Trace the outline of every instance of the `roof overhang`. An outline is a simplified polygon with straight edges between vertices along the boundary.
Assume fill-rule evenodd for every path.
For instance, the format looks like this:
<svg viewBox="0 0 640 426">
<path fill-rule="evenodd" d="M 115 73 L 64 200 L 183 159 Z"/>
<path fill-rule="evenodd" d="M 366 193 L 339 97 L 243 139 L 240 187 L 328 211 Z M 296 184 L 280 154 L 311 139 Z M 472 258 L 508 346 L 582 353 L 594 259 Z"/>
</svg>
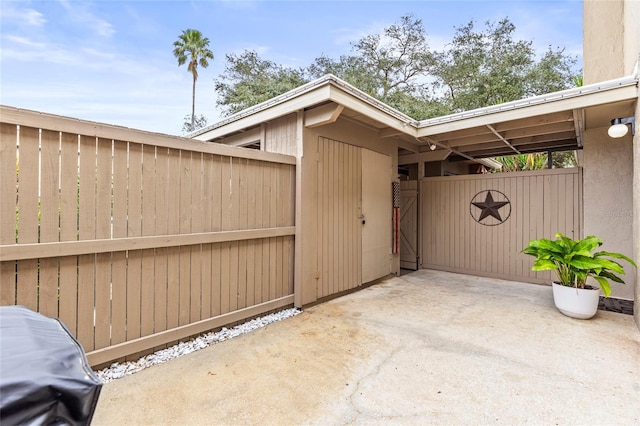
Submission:
<svg viewBox="0 0 640 426">
<path fill-rule="evenodd" d="M 233 115 L 213 125 L 192 134 L 191 138 L 207 141 L 217 141 L 297 111 L 315 111 L 314 127 L 335 121 L 338 115 L 345 119 L 357 122 L 379 132 L 379 137 L 393 139 L 398 143 L 402 154 L 409 154 L 445 150 L 455 158 L 477 159 L 519 153 L 581 149 L 582 145 L 582 134 L 585 129 L 606 126 L 611 119 L 628 114 L 633 116 L 638 100 L 638 71 L 634 75 L 622 78 L 487 107 L 421 121 L 414 120 L 332 75 L 328 75 L 267 101 Z M 326 114 L 328 121 L 321 121 Z"/>
<path fill-rule="evenodd" d="M 384 128 L 393 129 L 400 133 L 408 132 L 414 136 L 419 122 L 411 118 L 381 102 L 331 74 L 320 78 L 298 88 L 242 111 L 212 125 L 188 135 L 193 139 L 211 141 L 265 122 L 273 120 L 296 111 L 308 110 L 330 102 L 334 102 L 380 124 Z"/>
</svg>

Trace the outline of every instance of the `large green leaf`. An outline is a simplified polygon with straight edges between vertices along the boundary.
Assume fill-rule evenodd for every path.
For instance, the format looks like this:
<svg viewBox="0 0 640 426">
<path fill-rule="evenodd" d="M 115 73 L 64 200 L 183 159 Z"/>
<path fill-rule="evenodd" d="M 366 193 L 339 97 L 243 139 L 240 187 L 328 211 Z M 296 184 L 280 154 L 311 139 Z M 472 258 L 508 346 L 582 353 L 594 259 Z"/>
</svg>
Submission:
<svg viewBox="0 0 640 426">
<path fill-rule="evenodd" d="M 602 244 L 602 240 L 599 238 L 593 236 L 589 236 L 579 241 L 572 249 L 577 252 L 586 251 L 590 253 L 597 247 Z"/>
<path fill-rule="evenodd" d="M 606 278 L 599 276 L 594 276 L 593 278 L 597 280 L 604 293 L 605 297 L 608 297 L 611 293 L 611 291 L 609 283 Z"/>
<path fill-rule="evenodd" d="M 586 270 L 600 268 L 604 266 L 602 262 L 603 259 L 595 259 L 590 257 L 580 256 L 575 256 L 567 262 L 570 266 L 579 270 Z"/>
<path fill-rule="evenodd" d="M 538 271 L 553 270 L 558 268 L 558 265 L 556 263 L 549 260 L 543 259 L 536 259 L 533 264 L 532 269 L 532 271 Z"/>
<path fill-rule="evenodd" d="M 618 253 L 603 251 L 594 254 L 594 257 L 607 256 L 615 258 L 622 259 L 628 262 L 634 266 L 635 267 L 637 267 L 636 263 L 630 258 L 622 254 Z"/>
<path fill-rule="evenodd" d="M 609 269 L 613 271 L 621 274 L 625 274 L 623 267 L 618 263 L 614 261 L 603 258 L 594 258 L 594 260 L 598 261 L 600 264 L 600 268 L 605 269 Z"/>
<path fill-rule="evenodd" d="M 590 257 L 590 258 L 594 257 L 591 252 L 591 251 L 584 249 L 586 250 L 583 250 L 575 251 L 575 246 L 573 252 L 569 254 L 569 258 L 574 258 L 572 257 L 577 256 Z"/>
<path fill-rule="evenodd" d="M 557 242 L 563 247 L 566 249 L 566 252 L 572 252 L 576 243 L 571 239 L 567 237 L 560 233 L 556 233 Z"/>
<path fill-rule="evenodd" d="M 606 271 L 601 271 L 598 275 L 598 276 L 603 277 L 618 283 L 625 284 L 625 283 L 621 278 L 614 274 L 610 272 Z"/>
<path fill-rule="evenodd" d="M 545 239 L 536 240 L 530 241 L 529 246 L 530 247 L 541 250 L 547 250 L 551 252 L 558 253 L 565 253 L 566 251 L 561 245 L 553 241 Z"/>
</svg>

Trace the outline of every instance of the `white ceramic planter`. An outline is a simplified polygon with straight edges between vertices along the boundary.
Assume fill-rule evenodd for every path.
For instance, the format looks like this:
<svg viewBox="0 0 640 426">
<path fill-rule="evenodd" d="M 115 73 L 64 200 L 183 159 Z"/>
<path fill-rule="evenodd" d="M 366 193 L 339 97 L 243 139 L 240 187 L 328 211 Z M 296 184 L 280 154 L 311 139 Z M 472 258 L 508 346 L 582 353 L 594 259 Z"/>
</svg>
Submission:
<svg viewBox="0 0 640 426">
<path fill-rule="evenodd" d="M 552 284 L 553 290 L 554 302 L 558 310 L 569 317 L 580 319 L 588 319 L 594 316 L 597 312 L 600 293 L 600 288 L 590 289 L 583 289 L 565 286 L 554 283 Z"/>
</svg>

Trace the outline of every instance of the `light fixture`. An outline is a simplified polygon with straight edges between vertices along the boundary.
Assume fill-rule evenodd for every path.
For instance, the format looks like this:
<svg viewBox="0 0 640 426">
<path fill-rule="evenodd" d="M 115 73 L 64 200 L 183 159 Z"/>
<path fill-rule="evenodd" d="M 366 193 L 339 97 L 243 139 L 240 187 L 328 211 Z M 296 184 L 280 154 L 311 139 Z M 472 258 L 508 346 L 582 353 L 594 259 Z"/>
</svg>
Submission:
<svg viewBox="0 0 640 426">
<path fill-rule="evenodd" d="M 628 131 L 627 123 L 631 125 L 631 134 L 635 135 L 635 117 L 628 117 L 626 118 L 616 118 L 611 121 L 611 125 L 608 130 L 608 135 L 612 138 L 620 138 L 626 135 Z"/>
<path fill-rule="evenodd" d="M 437 149 L 437 145 L 427 138 L 426 142 L 427 142 L 428 145 L 430 150 L 433 151 Z M 419 139 L 419 138 L 414 136 L 417 142 L 422 143 L 424 143 L 424 141 Z"/>
</svg>

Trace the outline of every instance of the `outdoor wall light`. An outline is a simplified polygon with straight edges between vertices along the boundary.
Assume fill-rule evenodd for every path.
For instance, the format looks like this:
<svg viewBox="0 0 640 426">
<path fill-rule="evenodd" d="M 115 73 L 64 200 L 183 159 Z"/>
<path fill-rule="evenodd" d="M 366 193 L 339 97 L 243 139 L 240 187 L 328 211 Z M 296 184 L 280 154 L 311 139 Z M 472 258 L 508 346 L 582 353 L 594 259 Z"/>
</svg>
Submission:
<svg viewBox="0 0 640 426">
<path fill-rule="evenodd" d="M 626 135 L 628 131 L 627 123 L 631 125 L 631 134 L 635 135 L 635 117 L 628 117 L 626 118 L 616 118 L 611 121 L 611 125 L 608 130 L 608 135 L 612 138 L 620 138 Z"/>
</svg>

